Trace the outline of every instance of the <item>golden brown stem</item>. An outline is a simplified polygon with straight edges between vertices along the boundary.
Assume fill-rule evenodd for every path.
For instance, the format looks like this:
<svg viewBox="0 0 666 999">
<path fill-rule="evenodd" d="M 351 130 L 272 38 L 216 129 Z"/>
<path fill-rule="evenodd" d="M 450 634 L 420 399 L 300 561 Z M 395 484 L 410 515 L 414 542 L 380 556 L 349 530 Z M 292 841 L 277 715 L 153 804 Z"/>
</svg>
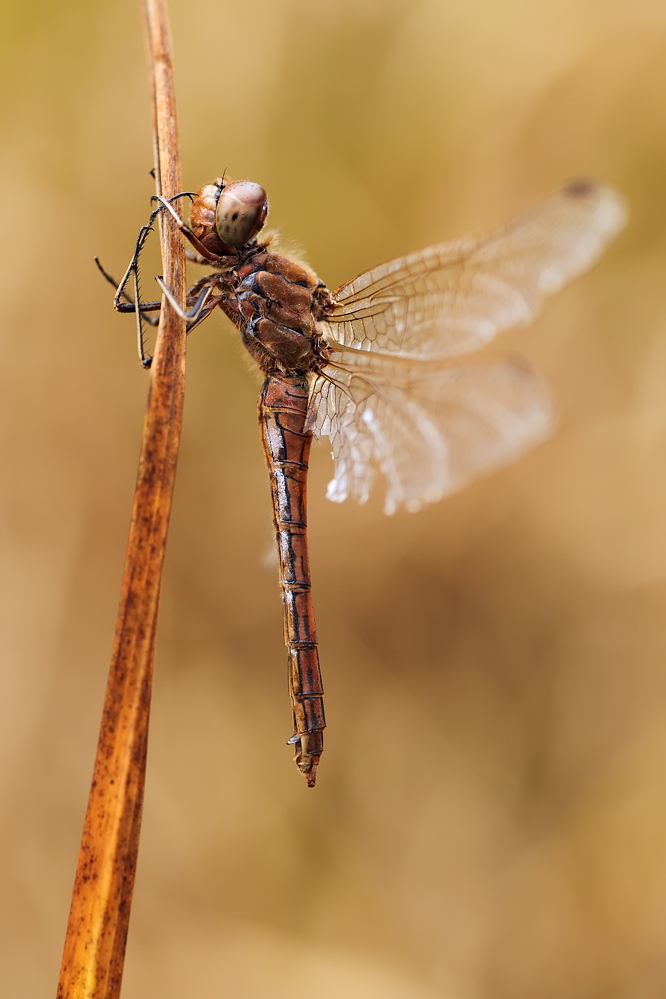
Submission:
<svg viewBox="0 0 666 999">
<path fill-rule="evenodd" d="M 153 660 L 160 586 L 181 427 L 184 391 L 185 325 L 170 306 L 163 302 L 155 354 L 151 370 L 149 396 L 116 630 L 93 777 L 78 862 L 58 990 L 58 999 L 119 999 L 138 847 L 144 782 Z M 157 192 L 169 197 L 182 190 L 169 29 L 164 0 L 143 0 L 149 61 L 153 89 L 154 131 Z M 185 288 L 184 252 L 177 227 L 162 217 L 163 271 L 166 283 L 180 302 L 184 302 Z"/>
</svg>

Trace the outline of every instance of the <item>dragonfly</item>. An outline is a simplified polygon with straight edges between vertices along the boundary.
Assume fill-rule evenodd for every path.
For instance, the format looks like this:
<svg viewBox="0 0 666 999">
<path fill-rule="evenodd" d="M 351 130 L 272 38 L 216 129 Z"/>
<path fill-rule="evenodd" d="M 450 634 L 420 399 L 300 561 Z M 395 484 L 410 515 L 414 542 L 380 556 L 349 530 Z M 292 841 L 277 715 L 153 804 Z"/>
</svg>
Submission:
<svg viewBox="0 0 666 999">
<path fill-rule="evenodd" d="M 216 179 L 193 195 L 188 225 L 170 202 L 163 198 L 138 237 L 136 251 L 113 300 L 117 310 L 136 313 L 140 357 L 144 365 L 151 363 L 143 345 L 143 320 L 154 323 L 162 302 L 141 302 L 138 277 L 139 254 L 158 212 L 169 211 L 188 243 L 187 258 L 213 269 L 189 288 L 183 310 L 161 278 L 156 278 L 166 299 L 186 319 L 188 333 L 219 307 L 238 329 L 243 344 L 265 377 L 258 404 L 261 438 L 270 478 L 294 730 L 295 763 L 311 788 L 315 786 L 326 726 L 308 552 L 306 494 L 312 437 L 329 437 L 335 470 L 327 491 L 329 500 L 366 502 L 378 474 L 384 477 L 386 514 L 402 508 L 412 512 L 461 488 L 475 477 L 511 462 L 551 433 L 555 420 L 551 397 L 542 379 L 520 357 L 460 359 L 489 343 L 501 331 L 534 319 L 544 299 L 590 267 L 626 222 L 624 200 L 610 188 L 589 180 L 574 180 L 488 232 L 428 247 L 372 268 L 331 292 L 310 267 L 275 251 L 271 237 L 260 238 L 269 211 L 266 190 L 255 182 Z M 134 297 L 125 290 L 133 280 Z"/>
</svg>

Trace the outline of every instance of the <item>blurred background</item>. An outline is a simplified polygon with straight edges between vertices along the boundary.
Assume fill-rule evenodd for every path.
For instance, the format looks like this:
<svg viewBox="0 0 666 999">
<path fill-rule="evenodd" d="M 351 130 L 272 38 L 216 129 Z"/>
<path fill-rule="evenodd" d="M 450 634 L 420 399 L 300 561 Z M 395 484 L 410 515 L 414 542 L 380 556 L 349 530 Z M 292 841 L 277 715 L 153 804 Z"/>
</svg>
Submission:
<svg viewBox="0 0 666 999">
<path fill-rule="evenodd" d="M 382 260 L 497 222 L 572 176 L 591 175 L 616 185 L 631 203 L 632 221 L 595 270 L 552 300 L 534 328 L 503 336 L 501 346 L 525 354 L 552 384 L 561 419 L 557 434 L 519 463 L 416 515 L 383 516 L 380 489 L 366 507 L 332 505 L 323 498 L 331 467 L 326 444 L 314 448 L 310 500 L 312 563 L 329 726 L 317 789 L 308 792 L 285 743 L 291 731 L 267 482 L 254 412 L 259 386 L 225 317 L 215 315 L 190 338 L 185 424 L 161 613 L 143 835 L 123 999 L 291 999 L 305 990 L 321 999 L 657 999 L 666 989 L 666 8 L 657 0 L 362 0 L 171 0 L 185 185 L 194 190 L 222 172 L 263 183 L 271 196 L 271 222 L 332 288 Z M 139 13 L 134 2 L 4 3 L 0 44 L 1 333 L 0 790 L 0 991 L 13 999 L 54 995 L 108 667 L 147 386 L 135 356 L 133 319 L 112 312 L 112 291 L 93 267 L 94 253 L 114 275 L 123 273 L 153 192 L 149 100 Z M 153 255 L 143 269 L 147 295 L 159 263 Z M 262 730 L 248 739 L 249 711 Z"/>
</svg>

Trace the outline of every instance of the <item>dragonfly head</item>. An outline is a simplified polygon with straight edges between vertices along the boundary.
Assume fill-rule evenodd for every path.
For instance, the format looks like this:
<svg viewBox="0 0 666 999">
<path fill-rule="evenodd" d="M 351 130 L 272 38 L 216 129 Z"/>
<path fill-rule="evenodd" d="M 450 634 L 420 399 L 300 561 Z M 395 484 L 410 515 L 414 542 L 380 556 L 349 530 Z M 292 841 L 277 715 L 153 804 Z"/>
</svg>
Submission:
<svg viewBox="0 0 666 999">
<path fill-rule="evenodd" d="M 197 237 L 214 253 L 225 255 L 250 241 L 261 230 L 268 212 L 268 203 L 265 190 L 258 184 L 248 181 L 225 182 L 224 178 L 216 178 L 213 183 L 203 186 L 193 200 L 190 212 L 190 223 Z"/>
<path fill-rule="evenodd" d="M 263 226 L 268 212 L 268 203 L 265 190 L 258 184 L 248 181 L 239 181 L 228 184 L 221 189 L 215 212 L 215 228 L 220 239 L 229 247 L 240 247 L 256 236 Z"/>
</svg>

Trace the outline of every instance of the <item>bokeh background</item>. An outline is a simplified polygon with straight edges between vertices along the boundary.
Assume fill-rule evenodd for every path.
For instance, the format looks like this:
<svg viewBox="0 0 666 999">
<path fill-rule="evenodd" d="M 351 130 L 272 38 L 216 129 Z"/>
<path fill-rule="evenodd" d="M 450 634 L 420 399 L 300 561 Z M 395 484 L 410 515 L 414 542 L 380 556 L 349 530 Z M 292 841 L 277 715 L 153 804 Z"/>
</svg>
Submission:
<svg viewBox="0 0 666 999">
<path fill-rule="evenodd" d="M 195 189 L 223 171 L 262 182 L 271 196 L 271 221 L 332 287 L 382 260 L 499 220 L 571 176 L 592 175 L 616 185 L 631 203 L 632 222 L 596 269 L 552 301 L 533 329 L 504 336 L 501 346 L 524 353 L 552 384 L 561 416 L 558 434 L 519 463 L 416 515 L 383 516 L 379 491 L 365 508 L 327 503 L 323 495 L 331 469 L 326 446 L 314 449 L 310 506 L 312 559 L 329 727 L 318 787 L 309 792 L 292 764 L 280 605 L 271 552 L 269 493 L 254 414 L 258 385 L 225 318 L 213 317 L 190 339 L 184 436 L 162 604 L 143 836 L 123 999 L 290 999 L 305 992 L 321 999 L 655 999 L 666 991 L 666 7 L 662 0 L 202 0 L 172 0 L 185 185 Z M 15 999 L 53 995 L 56 983 L 112 639 L 147 385 L 134 353 L 133 321 L 112 312 L 112 294 L 91 263 L 95 253 L 114 274 L 122 273 L 153 193 L 148 91 L 138 10 L 130 0 L 106 4 L 4 0 L 0 68 L 2 558 L 0 562 L 0 992 Z M 159 264 L 146 262 L 145 288 Z"/>
</svg>

